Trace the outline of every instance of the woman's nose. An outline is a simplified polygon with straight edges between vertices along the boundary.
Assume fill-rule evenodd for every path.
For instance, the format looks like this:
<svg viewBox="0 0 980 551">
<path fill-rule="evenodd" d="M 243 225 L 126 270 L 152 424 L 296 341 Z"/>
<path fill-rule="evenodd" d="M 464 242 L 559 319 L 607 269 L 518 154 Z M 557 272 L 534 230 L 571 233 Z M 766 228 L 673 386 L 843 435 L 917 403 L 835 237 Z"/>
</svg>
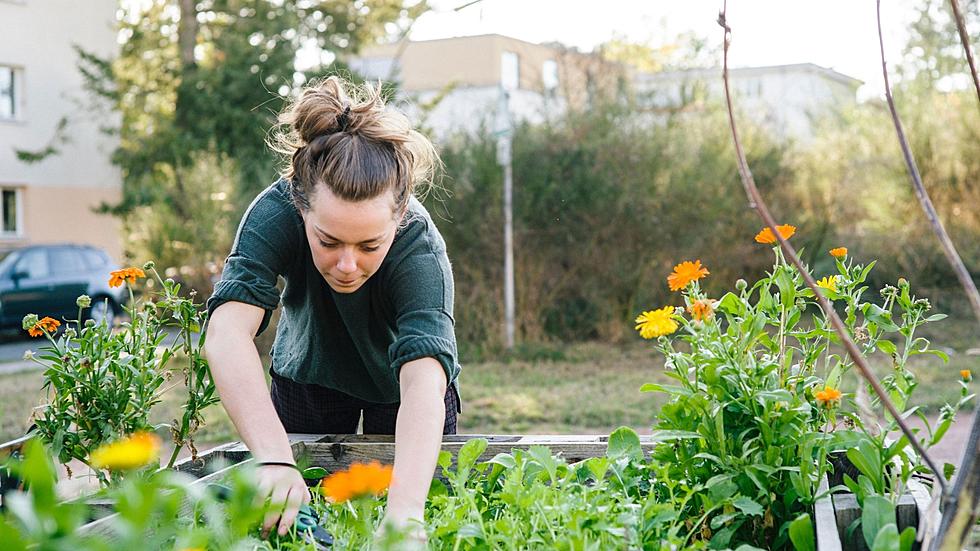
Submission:
<svg viewBox="0 0 980 551">
<path fill-rule="evenodd" d="M 353 251 L 346 250 L 341 253 L 337 265 L 338 270 L 344 273 L 350 273 L 355 272 L 357 268 L 356 257 Z"/>
</svg>

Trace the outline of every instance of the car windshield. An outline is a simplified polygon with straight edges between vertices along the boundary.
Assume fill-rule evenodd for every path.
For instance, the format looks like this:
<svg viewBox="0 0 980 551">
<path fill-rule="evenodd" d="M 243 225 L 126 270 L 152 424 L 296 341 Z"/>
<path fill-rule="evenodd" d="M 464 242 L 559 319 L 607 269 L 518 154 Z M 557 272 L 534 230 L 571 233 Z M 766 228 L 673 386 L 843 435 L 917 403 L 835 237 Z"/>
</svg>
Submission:
<svg viewBox="0 0 980 551">
<path fill-rule="evenodd" d="M 14 262 L 19 255 L 13 254 L 16 251 L 10 250 L 0 251 L 0 274 L 6 273 L 9 269 L 10 265 Z"/>
</svg>

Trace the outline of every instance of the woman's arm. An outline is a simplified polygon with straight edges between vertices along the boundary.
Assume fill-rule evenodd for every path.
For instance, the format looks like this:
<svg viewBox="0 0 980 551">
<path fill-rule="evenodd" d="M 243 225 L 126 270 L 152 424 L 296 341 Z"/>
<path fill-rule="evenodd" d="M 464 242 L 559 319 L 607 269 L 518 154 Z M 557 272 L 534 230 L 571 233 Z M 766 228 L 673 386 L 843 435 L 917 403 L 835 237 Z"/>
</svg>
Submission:
<svg viewBox="0 0 980 551">
<path fill-rule="evenodd" d="M 212 376 L 224 407 L 246 445 L 257 461 L 295 462 L 287 435 L 272 403 L 263 372 L 263 368 L 253 339 L 263 318 L 264 309 L 240 302 L 230 301 L 219 305 L 210 316 L 206 335 L 205 350 Z M 297 470 L 286 467 L 266 466 L 258 470 L 259 492 L 270 497 L 274 505 L 285 506 L 280 517 L 276 507 L 266 516 L 263 528 L 266 534 L 279 519 L 279 534 L 285 534 L 294 522 L 300 505 L 309 502 L 310 496 L 304 481 Z"/>
<path fill-rule="evenodd" d="M 402 527 L 409 520 L 423 521 L 424 508 L 441 446 L 443 429 L 445 421 L 445 396 L 447 385 L 445 370 L 435 358 L 428 357 L 406 362 L 400 369 L 401 401 L 396 422 L 395 435 L 396 446 L 394 466 L 385 521 Z"/>
</svg>

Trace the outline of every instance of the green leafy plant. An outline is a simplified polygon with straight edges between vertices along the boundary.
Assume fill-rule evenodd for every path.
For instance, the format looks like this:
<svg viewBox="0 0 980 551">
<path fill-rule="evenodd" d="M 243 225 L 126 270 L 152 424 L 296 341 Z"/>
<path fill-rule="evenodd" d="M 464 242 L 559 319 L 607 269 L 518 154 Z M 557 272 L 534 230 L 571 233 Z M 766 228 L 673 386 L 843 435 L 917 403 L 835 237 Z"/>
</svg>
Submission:
<svg viewBox="0 0 980 551">
<path fill-rule="evenodd" d="M 205 336 L 202 330 L 206 315 L 194 301 L 194 291 L 186 298 L 180 295 L 180 285 L 169 279 L 163 280 L 150 262 L 143 267 L 151 272 L 161 290 L 148 292 L 142 297 L 136 297 L 132 285 L 146 273 L 135 267 L 113 272 L 111 284 L 127 283 L 130 299 L 126 309 L 130 319 L 117 328 L 84 317 L 83 313 L 92 303 L 85 295 L 78 298 L 78 319 L 67 321 L 65 329 L 58 334 L 59 321 L 32 315 L 25 316 L 23 326 L 33 335 L 44 336 L 50 344 L 29 357 L 44 367 L 44 387 L 47 391 L 47 402 L 34 412 L 34 432 L 50 444 L 54 454 L 62 464 L 75 459 L 91 466 L 91 453 L 105 443 L 133 433 L 161 428 L 169 429 L 175 447 L 165 466 L 172 467 L 185 444 L 196 455 L 193 436 L 204 421 L 202 411 L 219 400 L 202 351 Z M 151 426 L 149 419 L 151 408 L 160 401 L 162 395 L 181 383 L 166 384 L 175 379 L 181 380 L 188 394 L 180 418 L 161 426 Z M 106 473 L 94 468 L 101 480 L 108 481 Z"/>
</svg>

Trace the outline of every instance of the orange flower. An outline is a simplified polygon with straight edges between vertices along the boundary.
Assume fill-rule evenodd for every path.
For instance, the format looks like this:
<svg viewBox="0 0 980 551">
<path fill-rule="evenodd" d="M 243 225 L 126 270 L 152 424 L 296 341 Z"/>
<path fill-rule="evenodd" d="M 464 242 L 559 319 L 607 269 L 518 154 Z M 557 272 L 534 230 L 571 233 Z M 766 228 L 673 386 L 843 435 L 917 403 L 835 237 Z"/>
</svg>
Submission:
<svg viewBox="0 0 980 551">
<path fill-rule="evenodd" d="M 762 244 L 773 244 L 777 242 L 776 238 L 769 227 L 764 227 L 755 237 L 755 241 Z M 794 235 L 797 227 L 790 225 L 781 225 L 776 227 L 783 239 L 788 239 Z"/>
<path fill-rule="evenodd" d="M 699 321 L 703 321 L 709 318 L 713 315 L 715 305 L 715 301 L 708 299 L 700 299 L 693 302 L 690 309 L 691 314 L 694 319 Z"/>
<path fill-rule="evenodd" d="M 320 486 L 321 492 L 336 503 L 344 502 L 357 497 L 368 495 L 379 495 L 386 491 L 391 482 L 392 466 L 388 465 L 383 465 L 377 461 L 373 461 L 367 464 L 355 463 L 346 471 L 338 471 L 323 479 Z"/>
<path fill-rule="evenodd" d="M 823 390 L 819 390 L 813 393 L 819 405 L 830 408 L 840 402 L 842 395 L 840 391 L 827 385 Z"/>
<path fill-rule="evenodd" d="M 960 375 L 963 381 L 966 382 L 970 382 L 972 378 L 972 375 L 970 370 L 965 369 L 960 371 Z"/>
<path fill-rule="evenodd" d="M 44 332 L 50 333 L 54 333 L 61 324 L 59 321 L 50 317 L 45 317 L 36 323 L 27 331 L 31 337 L 43 336 Z"/>
<path fill-rule="evenodd" d="M 114 288 L 119 286 L 128 281 L 130 285 L 135 284 L 137 277 L 142 278 L 146 276 L 142 269 L 134 267 L 130 267 L 110 272 L 109 286 Z"/>
<path fill-rule="evenodd" d="M 690 283 L 698 280 L 706 276 L 710 273 L 706 268 L 701 266 L 700 259 L 693 262 L 689 261 L 683 262 L 675 266 L 673 272 L 666 278 L 671 291 L 677 291 L 683 289 Z"/>
<path fill-rule="evenodd" d="M 828 253 L 837 258 L 842 258 L 847 256 L 848 250 L 846 247 L 839 247 L 830 250 Z"/>
</svg>

